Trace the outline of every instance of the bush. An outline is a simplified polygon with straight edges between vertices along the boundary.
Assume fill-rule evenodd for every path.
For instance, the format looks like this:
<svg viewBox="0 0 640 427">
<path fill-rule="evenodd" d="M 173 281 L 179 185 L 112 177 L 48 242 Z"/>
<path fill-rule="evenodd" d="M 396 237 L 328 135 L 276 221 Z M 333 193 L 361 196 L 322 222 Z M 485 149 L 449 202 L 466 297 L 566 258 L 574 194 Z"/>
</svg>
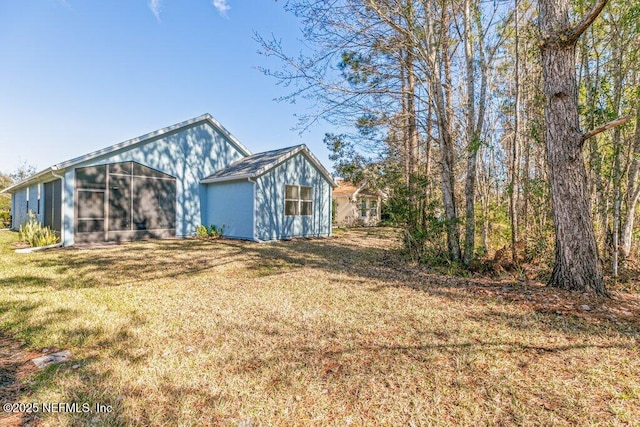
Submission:
<svg viewBox="0 0 640 427">
<path fill-rule="evenodd" d="M 0 211 L 10 211 L 11 209 L 11 196 L 8 194 L 0 194 Z"/>
<path fill-rule="evenodd" d="M 56 232 L 38 222 L 34 213 L 30 211 L 29 215 L 29 219 L 19 227 L 19 239 L 26 242 L 32 247 L 38 247 L 52 245 L 59 242 L 60 238 Z"/>
<path fill-rule="evenodd" d="M 215 238 L 220 238 L 224 235 L 223 234 L 224 225 L 220 227 L 219 228 L 214 225 L 210 225 L 209 232 L 209 236 Z"/>
<path fill-rule="evenodd" d="M 208 235 L 208 229 L 207 227 L 203 225 L 200 225 L 196 227 L 195 234 L 196 237 L 207 237 Z"/>
<path fill-rule="evenodd" d="M 10 211 L 0 211 L 0 228 L 7 228 L 11 227 L 11 215 Z"/>
<path fill-rule="evenodd" d="M 219 227 L 215 225 L 211 225 L 208 227 L 204 225 L 200 225 L 196 227 L 195 236 L 201 238 L 208 238 L 206 237 L 215 238 L 221 238 L 223 235 L 224 225 Z"/>
</svg>

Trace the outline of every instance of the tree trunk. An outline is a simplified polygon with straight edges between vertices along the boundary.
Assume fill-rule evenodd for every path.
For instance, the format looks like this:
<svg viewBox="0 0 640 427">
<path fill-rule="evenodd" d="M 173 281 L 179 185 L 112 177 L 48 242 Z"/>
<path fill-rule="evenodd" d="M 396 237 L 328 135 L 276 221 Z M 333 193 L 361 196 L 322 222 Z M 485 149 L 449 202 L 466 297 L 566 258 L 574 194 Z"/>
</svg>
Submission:
<svg viewBox="0 0 640 427">
<path fill-rule="evenodd" d="M 475 94 L 474 61 L 475 59 L 472 36 L 470 0 L 465 0 L 464 7 L 464 32 L 463 32 L 465 51 L 466 72 L 467 86 L 466 118 L 467 156 L 467 167 L 465 185 L 465 242 L 463 260 L 464 265 L 469 265 L 474 257 L 475 247 L 475 206 L 476 172 L 477 159 L 479 144 L 479 135 L 477 135 L 475 127 L 476 116 L 475 111 Z"/>
<path fill-rule="evenodd" d="M 452 261 L 456 262 L 461 260 L 460 239 L 457 208 L 455 197 L 455 147 L 453 139 L 453 123 L 454 117 L 453 106 L 453 96 L 451 80 L 451 61 L 448 36 L 443 32 L 434 52 L 429 52 L 433 57 L 430 62 L 434 65 L 434 76 L 429 80 L 438 124 L 441 158 L 441 185 L 447 232 L 447 242 L 449 254 Z M 448 28 L 450 19 L 447 7 L 442 7 L 440 16 L 442 28 Z M 429 34 L 433 35 L 433 25 L 429 20 Z"/>
<path fill-rule="evenodd" d="M 511 227 L 512 234 L 511 237 L 511 244 L 512 260 L 513 264 L 517 266 L 519 262 L 517 250 L 518 236 L 518 209 L 519 179 L 519 169 L 520 165 L 519 156 L 520 94 L 519 61 L 519 29 L 518 0 L 515 0 L 514 24 L 515 36 L 515 67 L 514 78 L 515 100 L 514 123 L 514 130 L 511 157 L 511 184 L 510 205 Z"/>
<path fill-rule="evenodd" d="M 619 249 L 620 229 L 621 207 L 621 199 L 622 195 L 621 190 L 623 172 L 621 162 L 622 151 L 621 144 L 621 134 L 620 127 L 615 127 L 613 138 L 614 160 L 612 177 L 614 185 L 614 210 L 613 214 L 612 261 L 612 275 L 617 278 L 618 274 L 620 247 Z M 621 69 L 622 53 L 618 52 L 616 56 L 617 61 L 614 66 L 615 71 L 613 91 L 614 91 L 614 104 L 613 106 L 616 111 L 616 115 L 619 116 L 621 111 L 622 85 L 623 78 Z"/>
<path fill-rule="evenodd" d="M 636 112 L 636 118 L 633 151 L 633 160 L 632 158 L 628 178 L 628 182 L 626 206 L 626 213 L 622 229 L 622 235 L 621 250 L 625 259 L 629 257 L 631 253 L 632 235 L 635 217 L 636 206 L 640 197 L 640 182 L 638 182 L 640 177 L 640 105 Z"/>
<path fill-rule="evenodd" d="M 607 295 L 592 222 L 586 170 L 582 153 L 584 137 L 579 127 L 575 48 L 579 37 L 601 11 L 607 0 L 600 0 L 588 16 L 575 27 L 571 27 L 569 20 L 570 1 L 566 0 L 539 0 L 539 18 L 542 40 L 542 57 L 546 123 L 545 136 L 555 231 L 555 263 L 549 285 L 565 289 L 584 291 L 600 295 Z"/>
</svg>

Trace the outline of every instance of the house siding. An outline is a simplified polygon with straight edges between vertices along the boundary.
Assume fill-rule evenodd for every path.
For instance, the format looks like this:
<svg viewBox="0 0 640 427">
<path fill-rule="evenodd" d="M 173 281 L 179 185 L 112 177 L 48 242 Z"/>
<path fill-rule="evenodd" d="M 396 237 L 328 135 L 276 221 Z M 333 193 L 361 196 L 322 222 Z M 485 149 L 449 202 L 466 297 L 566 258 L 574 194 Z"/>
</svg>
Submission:
<svg viewBox="0 0 640 427">
<path fill-rule="evenodd" d="M 354 203 L 351 196 L 342 195 L 333 197 L 336 202 L 336 210 L 335 221 L 336 225 L 349 227 L 354 226 L 375 226 L 380 222 L 381 214 L 381 208 L 382 198 L 378 196 L 364 195 L 358 194 Z M 362 218 L 360 204 L 364 198 L 367 202 L 368 207 L 373 200 L 377 204 L 375 217 L 370 215 L 370 208 L 367 208 L 367 215 Z"/>
<path fill-rule="evenodd" d="M 202 223 L 207 226 L 214 225 L 218 227 L 223 226 L 223 236 L 231 238 L 248 239 L 254 239 L 253 226 L 254 198 L 254 183 L 247 180 L 242 181 L 232 181 L 209 184 L 207 187 L 206 197 L 207 203 L 207 213 L 206 220 Z"/>
<path fill-rule="evenodd" d="M 332 186 L 322 174 L 304 154 L 299 153 L 292 157 L 256 179 L 255 212 L 255 239 L 260 240 L 274 240 L 284 238 L 298 237 L 329 236 L 331 232 L 331 194 Z M 311 186 L 313 197 L 313 216 L 284 216 L 284 199 L 285 185 L 292 185 Z"/>
<path fill-rule="evenodd" d="M 12 198 L 12 228 L 17 229 L 30 218 L 27 211 L 27 193 L 29 196 L 29 211 L 34 213 L 38 221 L 42 223 L 44 222 L 44 189 L 42 183 L 36 183 L 22 189 L 14 194 Z M 38 210 L 38 194 L 40 194 L 40 204 Z"/>
<path fill-rule="evenodd" d="M 200 122 L 193 125 L 145 142 L 75 165 L 66 171 L 63 187 L 64 235 L 64 245 L 74 244 L 75 188 L 75 168 L 130 161 L 136 162 L 170 175 L 176 178 L 176 237 L 192 236 L 196 227 L 202 223 L 203 209 L 200 196 L 202 192 L 200 179 L 213 173 L 244 157 L 241 151 L 227 138 L 207 122 Z"/>
</svg>

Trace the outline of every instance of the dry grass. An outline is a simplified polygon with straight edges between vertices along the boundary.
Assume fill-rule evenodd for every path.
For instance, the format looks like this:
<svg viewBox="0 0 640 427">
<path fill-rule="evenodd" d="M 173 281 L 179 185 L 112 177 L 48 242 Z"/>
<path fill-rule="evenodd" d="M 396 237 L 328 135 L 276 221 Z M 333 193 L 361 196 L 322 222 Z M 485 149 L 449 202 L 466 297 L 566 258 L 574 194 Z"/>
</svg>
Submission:
<svg viewBox="0 0 640 427">
<path fill-rule="evenodd" d="M 447 277 L 399 262 L 392 230 L 363 230 L 346 231 L 331 239 L 260 244 L 224 240 L 212 241 L 182 240 L 132 243 L 92 249 L 68 249 L 25 255 L 13 254 L 14 233 L 0 232 L 0 327 L 30 350 L 64 348 L 73 351 L 74 361 L 45 369 L 28 377 L 18 398 L 21 402 L 73 402 L 114 405 L 111 414 L 50 414 L 34 420 L 42 425 L 236 425 L 250 421 L 255 425 L 639 425 L 640 419 L 639 299 L 630 294 L 617 293 L 617 300 L 590 300 L 581 295 L 552 291 L 532 282 Z M 588 303 L 589 311 L 579 309 Z"/>
</svg>

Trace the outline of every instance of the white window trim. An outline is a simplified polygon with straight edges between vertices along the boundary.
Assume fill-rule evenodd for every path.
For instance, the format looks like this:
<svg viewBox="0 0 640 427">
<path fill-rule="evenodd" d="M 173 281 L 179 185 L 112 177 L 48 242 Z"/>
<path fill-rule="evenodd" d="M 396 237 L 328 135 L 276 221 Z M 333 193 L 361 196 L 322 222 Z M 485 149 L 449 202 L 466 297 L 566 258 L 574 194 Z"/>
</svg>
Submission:
<svg viewBox="0 0 640 427">
<path fill-rule="evenodd" d="M 307 186 L 295 184 L 285 184 L 284 189 L 284 209 L 285 217 L 298 217 L 296 216 L 313 217 L 313 205 L 314 201 L 313 192 L 313 186 Z M 297 213 L 293 215 L 287 214 L 286 206 L 287 202 L 297 202 Z M 291 198 L 287 198 L 287 187 L 297 187 L 297 193 L 298 197 L 295 199 Z M 311 203 L 311 214 L 302 215 L 302 206 L 304 202 Z M 310 192 L 310 199 L 302 199 L 302 188 L 309 188 Z"/>
</svg>

